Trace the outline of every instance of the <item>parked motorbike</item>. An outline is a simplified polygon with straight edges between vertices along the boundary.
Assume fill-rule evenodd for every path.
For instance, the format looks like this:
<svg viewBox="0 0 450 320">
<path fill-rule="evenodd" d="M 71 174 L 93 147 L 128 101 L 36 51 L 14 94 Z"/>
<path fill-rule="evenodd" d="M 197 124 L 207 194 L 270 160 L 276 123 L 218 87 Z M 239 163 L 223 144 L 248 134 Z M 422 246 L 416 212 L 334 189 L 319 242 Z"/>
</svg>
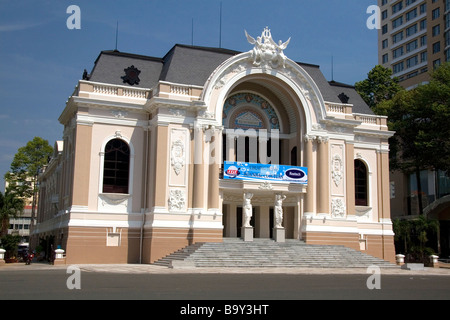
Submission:
<svg viewBox="0 0 450 320">
<path fill-rule="evenodd" d="M 24 255 L 23 259 L 24 259 L 26 265 L 30 265 L 32 261 L 32 260 L 34 257 L 34 253 L 26 252 Z"/>
</svg>

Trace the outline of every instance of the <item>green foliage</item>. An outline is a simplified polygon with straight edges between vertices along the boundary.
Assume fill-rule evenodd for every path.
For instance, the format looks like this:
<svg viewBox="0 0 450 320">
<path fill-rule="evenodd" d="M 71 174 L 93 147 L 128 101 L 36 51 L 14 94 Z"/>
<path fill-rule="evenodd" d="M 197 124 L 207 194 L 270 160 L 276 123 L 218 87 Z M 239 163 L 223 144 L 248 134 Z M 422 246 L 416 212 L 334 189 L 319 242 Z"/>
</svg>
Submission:
<svg viewBox="0 0 450 320">
<path fill-rule="evenodd" d="M 23 212 L 24 206 L 24 200 L 15 193 L 12 188 L 7 188 L 4 194 L 0 192 L 0 218 L 1 224 L 0 235 L 6 235 L 9 224 L 9 219 L 17 217 Z"/>
<path fill-rule="evenodd" d="M 12 256 L 16 256 L 17 254 L 18 244 L 20 243 L 21 237 L 22 236 L 16 235 L 7 235 L 9 234 L 5 235 L 0 238 L 1 242 L 1 247 L 6 250 L 6 256 L 10 257 Z"/>
<path fill-rule="evenodd" d="M 16 193 L 25 198 L 31 197 L 36 190 L 35 178 L 41 168 L 48 163 L 49 158 L 53 152 L 53 148 L 49 145 L 47 140 L 39 137 L 36 137 L 27 143 L 26 146 L 19 148 L 17 153 L 15 155 L 10 167 L 11 171 L 5 174 L 5 180 L 9 183 L 10 187 L 15 189 Z"/>
<path fill-rule="evenodd" d="M 436 220 L 429 219 L 422 215 L 421 215 L 414 219 L 410 220 L 398 219 L 393 220 L 393 230 L 395 234 L 395 238 L 394 239 L 397 252 L 405 254 L 408 262 L 428 262 L 429 256 L 436 253 L 435 247 L 437 243 L 437 238 L 439 227 L 439 222 Z"/>
<path fill-rule="evenodd" d="M 421 170 L 441 170 L 450 173 L 450 69 L 450 62 L 435 70 L 431 75 L 431 79 L 429 83 L 408 91 L 404 90 L 400 91 L 391 99 L 380 102 L 375 108 L 378 112 L 388 116 L 388 125 L 390 130 L 395 131 L 395 135 L 389 140 L 390 148 L 390 169 L 399 170 L 407 174 L 415 173 L 417 178 L 419 209 L 420 213 L 424 212 L 423 207 L 421 183 L 419 174 Z"/>
<path fill-rule="evenodd" d="M 355 84 L 355 89 L 361 96 L 371 109 L 377 114 L 384 115 L 383 110 L 378 110 L 377 107 L 381 102 L 391 99 L 394 95 L 403 90 L 401 86 L 398 83 L 398 78 L 392 77 L 392 70 L 377 64 L 368 74 L 368 78 Z"/>
</svg>

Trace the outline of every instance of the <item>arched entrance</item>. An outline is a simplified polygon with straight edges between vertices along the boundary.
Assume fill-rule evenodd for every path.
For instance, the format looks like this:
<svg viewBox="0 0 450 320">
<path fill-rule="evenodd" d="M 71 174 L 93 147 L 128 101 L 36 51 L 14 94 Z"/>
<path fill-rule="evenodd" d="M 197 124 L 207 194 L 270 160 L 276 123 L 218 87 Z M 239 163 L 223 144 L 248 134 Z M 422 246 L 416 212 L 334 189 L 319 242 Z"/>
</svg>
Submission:
<svg viewBox="0 0 450 320">
<path fill-rule="evenodd" d="M 259 75 L 242 78 L 230 91 L 223 104 L 222 119 L 223 130 L 222 141 L 222 149 L 223 163 L 231 162 L 275 166 L 295 166 L 303 164 L 303 137 L 306 133 L 305 114 L 298 111 L 297 106 L 302 104 L 300 99 L 295 99 L 295 94 L 281 81 L 270 75 Z M 244 232 L 242 228 L 245 224 L 245 216 L 246 196 L 251 206 L 251 214 L 250 223 L 252 236 L 256 238 L 277 238 L 276 206 L 281 206 L 282 217 L 279 223 L 278 227 L 283 229 L 284 238 L 293 239 L 299 239 L 303 197 L 306 190 L 306 184 L 301 184 L 260 180 L 256 181 L 227 181 L 222 174 L 220 184 L 220 190 L 223 205 L 222 209 L 224 229 L 224 237 L 244 237 Z"/>
<path fill-rule="evenodd" d="M 268 238 L 272 236 L 278 239 L 278 229 L 282 229 L 286 238 L 300 239 L 304 202 L 308 201 L 311 207 L 316 200 L 313 189 L 307 195 L 306 190 L 313 182 L 315 168 L 311 165 L 315 160 L 310 135 L 316 137 L 326 115 L 325 103 L 318 87 L 309 74 L 297 63 L 287 58 L 272 45 L 270 31 L 266 29 L 263 34 L 265 46 L 260 47 L 256 44 L 254 50 L 231 57 L 216 69 L 205 84 L 201 99 L 207 109 L 203 113 L 210 121 L 209 125 L 222 127 L 222 136 L 221 147 L 223 164 L 219 184 L 220 210 L 223 214 L 224 237 L 238 237 L 240 223 L 244 229 L 251 225 L 251 233 L 256 237 Z M 304 183 L 258 179 L 227 180 L 228 171 L 242 172 L 239 165 L 251 165 L 253 169 L 266 172 L 271 172 L 272 176 L 281 168 L 286 172 L 288 166 L 299 166 L 305 170 L 294 169 L 297 174 L 305 177 Z M 237 167 L 224 169 L 227 161 L 236 163 Z M 325 195 L 321 202 L 329 204 Z M 261 169 L 260 165 L 268 165 Z"/>
</svg>

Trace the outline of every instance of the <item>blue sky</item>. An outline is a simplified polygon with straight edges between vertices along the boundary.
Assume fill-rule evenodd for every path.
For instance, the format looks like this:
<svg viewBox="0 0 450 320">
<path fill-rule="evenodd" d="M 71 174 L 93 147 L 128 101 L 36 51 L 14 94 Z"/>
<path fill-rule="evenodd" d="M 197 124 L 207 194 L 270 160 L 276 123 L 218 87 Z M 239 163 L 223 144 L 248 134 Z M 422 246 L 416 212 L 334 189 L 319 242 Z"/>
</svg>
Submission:
<svg viewBox="0 0 450 320">
<path fill-rule="evenodd" d="M 377 31 L 368 29 L 365 24 L 370 15 L 366 13 L 368 6 L 378 4 L 376 0 L 150 0 L 143 1 L 84 0 L 0 0 L 0 149 L 0 190 L 3 190 L 3 178 L 18 148 L 37 136 L 47 139 L 51 145 L 62 136 L 63 127 L 59 124 L 58 119 L 84 70 L 90 72 L 100 51 L 114 49 L 116 42 L 116 25 L 119 24 L 118 51 L 160 57 L 164 56 L 176 43 L 193 45 L 219 47 L 220 3 L 222 3 L 222 28 L 221 47 L 246 52 L 252 48 L 245 38 L 244 30 L 256 38 L 267 25 L 271 30 L 275 41 L 292 39 L 284 54 L 295 61 L 318 64 L 327 79 L 331 80 L 331 56 L 334 62 L 334 80 L 351 84 L 366 78 L 367 74 L 377 63 Z M 77 5 L 81 11 L 81 29 L 68 30 L 66 22 L 70 15 L 66 11 L 69 5 Z M 194 31 L 192 36 L 192 21 Z"/>
</svg>

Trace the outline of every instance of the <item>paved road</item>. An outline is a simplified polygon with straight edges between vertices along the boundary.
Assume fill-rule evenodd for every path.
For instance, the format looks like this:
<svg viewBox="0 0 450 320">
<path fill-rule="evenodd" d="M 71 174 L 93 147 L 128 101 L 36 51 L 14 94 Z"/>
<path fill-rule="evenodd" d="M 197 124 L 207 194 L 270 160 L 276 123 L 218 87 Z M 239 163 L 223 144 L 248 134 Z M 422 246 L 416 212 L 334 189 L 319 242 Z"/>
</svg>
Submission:
<svg viewBox="0 0 450 320">
<path fill-rule="evenodd" d="M 0 300 L 70 300 L 74 299 L 95 300 L 179 300 L 171 312 L 179 313 L 182 306 L 187 301 L 200 305 L 205 301 L 251 301 L 261 304 L 270 300 L 330 300 L 423 299 L 450 299 L 450 270 L 441 269 L 412 272 L 398 269 L 382 271 L 378 279 L 372 278 L 371 283 L 377 283 L 381 289 L 368 289 L 367 282 L 372 275 L 365 270 L 342 270 L 338 269 L 326 270 L 274 269 L 244 269 L 224 270 L 220 269 L 190 270 L 175 270 L 152 266 L 100 266 L 82 265 L 67 273 L 67 266 L 30 265 L 13 267 L 7 266 L 0 267 Z M 68 289 L 68 284 L 73 287 L 80 283 L 81 288 Z"/>
</svg>

